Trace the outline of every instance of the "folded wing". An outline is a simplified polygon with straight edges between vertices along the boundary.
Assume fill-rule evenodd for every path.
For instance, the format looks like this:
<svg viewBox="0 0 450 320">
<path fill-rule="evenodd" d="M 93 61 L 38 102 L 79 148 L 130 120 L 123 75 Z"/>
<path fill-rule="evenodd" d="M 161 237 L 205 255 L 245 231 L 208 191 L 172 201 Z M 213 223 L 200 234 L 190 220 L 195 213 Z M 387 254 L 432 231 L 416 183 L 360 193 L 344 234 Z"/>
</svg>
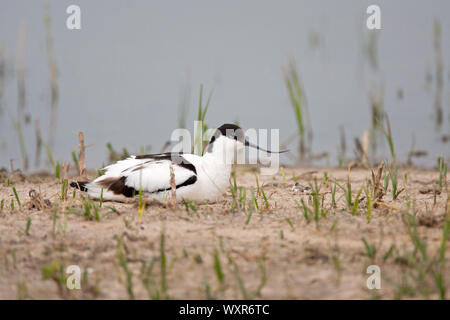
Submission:
<svg viewBox="0 0 450 320">
<path fill-rule="evenodd" d="M 157 193 L 167 191 L 171 189 L 170 176 L 170 166 L 173 166 L 175 182 L 177 189 L 197 182 L 197 173 L 194 165 L 186 160 L 181 154 L 173 153 L 141 156 L 127 158 L 105 168 L 105 174 L 98 178 L 88 185 L 91 195 L 93 192 L 98 193 L 98 189 L 102 188 L 109 193 L 131 197 L 139 193 L 139 189 L 147 193 Z"/>
</svg>

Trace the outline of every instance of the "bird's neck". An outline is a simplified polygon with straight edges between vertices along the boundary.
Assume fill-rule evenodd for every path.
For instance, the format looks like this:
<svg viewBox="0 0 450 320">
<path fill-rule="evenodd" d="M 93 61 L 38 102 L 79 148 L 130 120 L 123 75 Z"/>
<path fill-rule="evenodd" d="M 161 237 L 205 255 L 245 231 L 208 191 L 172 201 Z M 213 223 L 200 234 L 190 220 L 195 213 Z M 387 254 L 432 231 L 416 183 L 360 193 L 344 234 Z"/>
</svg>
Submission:
<svg viewBox="0 0 450 320">
<path fill-rule="evenodd" d="M 229 181 L 232 169 L 232 163 L 224 161 L 223 154 L 216 152 L 210 152 L 203 155 L 202 171 L 207 177 L 210 182 L 215 186 L 214 190 L 221 194 L 226 191 L 226 190 L 229 185 Z"/>
<path fill-rule="evenodd" d="M 234 153 L 229 151 L 220 140 L 209 146 L 208 147 L 207 151 L 204 153 L 203 158 L 205 162 L 212 163 L 219 167 L 225 167 L 231 169 L 233 163 L 234 157 Z"/>
<path fill-rule="evenodd" d="M 227 152 L 223 145 L 214 143 L 213 147 L 204 154 L 202 158 L 203 159 L 202 168 L 203 172 L 208 178 L 208 179 L 214 186 L 213 190 L 215 190 L 220 195 L 225 192 L 229 185 L 229 181 L 231 173 L 232 167 L 232 159 L 227 159 Z"/>
</svg>

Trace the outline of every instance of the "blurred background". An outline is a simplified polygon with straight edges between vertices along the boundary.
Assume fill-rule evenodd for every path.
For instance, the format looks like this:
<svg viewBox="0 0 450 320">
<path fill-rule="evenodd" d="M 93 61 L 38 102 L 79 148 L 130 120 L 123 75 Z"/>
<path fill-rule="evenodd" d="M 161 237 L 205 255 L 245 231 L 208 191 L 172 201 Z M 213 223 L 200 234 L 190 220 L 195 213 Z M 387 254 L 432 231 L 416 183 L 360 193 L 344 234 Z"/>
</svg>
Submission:
<svg viewBox="0 0 450 320">
<path fill-rule="evenodd" d="M 107 144 L 121 152 L 124 146 L 129 153 L 159 152 L 173 130 L 183 126 L 193 131 L 193 121 L 198 118 L 199 89 L 203 84 L 203 102 L 212 93 L 205 120 L 210 128 L 226 122 L 237 122 L 244 128 L 279 128 L 281 141 L 292 153 L 281 158 L 285 164 L 343 166 L 350 158 L 363 158 L 366 152 L 371 163 L 390 156 L 389 137 L 393 138 L 396 157 L 400 162 L 429 167 L 435 166 L 437 156 L 450 156 L 450 40 L 450 1 L 375 1 L 381 8 L 381 30 L 371 31 L 366 28 L 367 7 L 374 2 L 357 0 L 284 1 L 80 1 L 32 1 L 2 0 L 0 13 L 0 167 L 9 168 L 11 158 L 16 169 L 27 165 L 29 172 L 50 167 L 49 152 L 54 161 L 72 161 L 71 153 L 78 147 L 78 130 L 84 131 L 87 148 L 87 167 L 96 168 L 109 161 Z M 81 7 L 81 30 L 68 30 L 66 9 L 71 3 Z"/>
</svg>

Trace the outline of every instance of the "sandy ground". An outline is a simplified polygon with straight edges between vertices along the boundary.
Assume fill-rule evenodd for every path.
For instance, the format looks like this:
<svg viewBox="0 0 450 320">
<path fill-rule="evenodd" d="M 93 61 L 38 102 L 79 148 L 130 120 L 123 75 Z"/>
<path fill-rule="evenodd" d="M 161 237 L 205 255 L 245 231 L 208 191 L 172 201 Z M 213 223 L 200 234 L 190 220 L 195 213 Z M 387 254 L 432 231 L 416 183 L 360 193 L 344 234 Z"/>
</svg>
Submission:
<svg viewBox="0 0 450 320">
<path fill-rule="evenodd" d="M 71 187 L 67 202 L 60 201 L 61 182 L 52 176 L 37 175 L 24 177 L 19 173 L 0 173 L 0 198 L 5 200 L 0 216 L 0 299 L 30 298 L 35 299 L 127 299 L 132 295 L 139 300 L 157 297 L 176 299 L 240 298 L 274 299 L 307 299 L 438 298 L 439 294 L 434 275 L 444 224 L 447 193 L 434 194 L 433 185 L 440 175 L 436 170 L 399 169 L 399 189 L 404 188 L 403 175 L 408 174 L 406 189 L 393 201 L 390 185 L 383 199 L 384 203 L 373 209 L 370 222 L 366 220 L 367 202 L 362 198 L 354 217 L 346 204 L 344 192 L 338 187 L 336 192 L 337 208 L 331 208 L 331 191 L 333 178 L 343 185 L 347 182 L 347 169 L 328 169 L 286 168 L 284 178 L 280 172 L 274 176 L 257 175 L 270 204 L 267 210 L 262 194 L 258 196 L 259 212 L 256 208 L 249 219 L 249 207 L 232 210 L 233 199 L 229 191 L 217 204 L 196 204 L 196 211 L 181 204 L 172 209 L 155 205 L 148 205 L 139 220 L 137 203 L 104 202 L 99 210 L 100 221 L 85 219 L 80 192 L 73 201 Z M 301 198 L 311 210 L 313 205 L 309 195 L 299 191 L 292 191 L 294 173 L 300 185 L 307 186 L 317 177 L 327 212 L 316 221 L 305 219 Z M 408 208 L 408 198 L 415 208 L 418 234 L 426 243 L 427 258 L 420 260 L 421 253 L 414 249 L 405 218 Z M 67 290 L 64 272 L 69 265 L 78 265 L 82 272 L 81 290 Z M 237 171 L 237 184 L 247 188 L 247 203 L 251 202 L 251 187 L 257 195 L 255 172 Z M 381 289 L 368 290 L 366 283 L 369 274 L 365 271 L 369 265 L 379 265 L 381 273 Z M 368 169 L 353 169 L 351 173 L 353 196 L 371 175 Z M 29 192 L 32 188 L 41 195 L 41 205 L 47 198 L 51 203 L 41 210 L 30 203 Z M 449 249 L 442 270 L 444 288 L 450 289 Z M 15 198 L 13 187 L 17 190 L 21 205 L 11 209 L 11 200 Z M 361 238 L 376 249 L 371 258 Z M 164 236 L 164 255 L 161 250 L 162 233 Z M 324 183 L 324 172 L 328 172 L 328 183 Z M 27 221 L 31 222 L 27 234 Z"/>
</svg>

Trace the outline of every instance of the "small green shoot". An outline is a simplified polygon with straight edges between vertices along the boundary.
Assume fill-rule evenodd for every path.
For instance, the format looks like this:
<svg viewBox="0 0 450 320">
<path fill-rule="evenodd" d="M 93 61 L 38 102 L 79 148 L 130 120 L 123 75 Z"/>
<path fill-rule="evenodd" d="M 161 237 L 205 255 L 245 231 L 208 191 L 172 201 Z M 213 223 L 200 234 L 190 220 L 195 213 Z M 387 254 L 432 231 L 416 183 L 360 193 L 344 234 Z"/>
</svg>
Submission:
<svg viewBox="0 0 450 320">
<path fill-rule="evenodd" d="M 117 237 L 117 254 L 118 260 L 120 265 L 124 271 L 126 278 L 126 287 L 128 295 L 130 300 L 134 300 L 135 299 L 134 290 L 133 292 L 132 272 L 128 269 L 127 259 L 124 252 L 124 246 L 122 237 Z"/>
<path fill-rule="evenodd" d="M 28 217 L 26 226 L 25 233 L 28 237 L 29 235 L 29 233 L 31 225 L 31 219 L 32 218 Z"/>
<path fill-rule="evenodd" d="M 392 169 L 389 170 L 389 175 L 388 173 L 391 182 L 392 190 L 392 196 L 393 200 L 396 200 L 398 196 L 403 190 L 404 189 L 398 190 L 398 186 L 397 165 L 394 165 Z"/>
<path fill-rule="evenodd" d="M 16 189 L 14 186 L 12 189 L 17 202 L 19 206 L 20 207 L 21 207 L 21 203 Z"/>
<path fill-rule="evenodd" d="M 334 179 L 334 183 L 333 187 L 331 191 L 331 203 L 333 208 L 336 208 L 337 207 L 336 200 L 336 196 L 335 198 L 336 192 L 336 179 Z"/>
<path fill-rule="evenodd" d="M 52 280 L 57 284 L 58 290 L 61 296 L 64 296 L 67 281 L 67 279 L 66 275 L 64 271 L 64 265 L 58 261 L 52 261 L 52 262 L 46 265 L 41 268 L 41 273 L 44 280 L 50 279 Z"/>
<path fill-rule="evenodd" d="M 232 177 L 232 181 L 230 181 L 230 190 L 232 197 L 233 201 L 232 202 L 232 211 L 235 211 L 237 207 L 237 191 L 238 189 L 236 181 L 236 171 L 232 171 L 231 175 Z"/>
<path fill-rule="evenodd" d="M 446 181 L 447 169 L 447 164 L 444 160 L 442 156 L 440 157 L 439 158 L 439 186 L 442 191 L 442 189 Z"/>
<path fill-rule="evenodd" d="M 94 217 L 97 222 L 100 222 L 101 220 L 99 213 L 99 209 L 97 205 L 93 202 L 91 202 L 91 205 L 94 212 Z"/>
<path fill-rule="evenodd" d="M 286 219 L 285 219 L 287 223 L 288 223 L 292 230 L 294 230 L 294 226 L 292 222 L 288 216 Z"/>
<path fill-rule="evenodd" d="M 224 273 L 223 273 L 220 261 L 219 254 L 218 250 L 216 249 L 214 252 L 214 269 L 219 283 L 222 287 L 224 280 Z"/>
<path fill-rule="evenodd" d="M 370 259 L 374 260 L 376 255 L 376 248 L 374 244 L 372 244 L 368 243 L 366 239 L 363 236 L 362 240 L 364 244 L 366 251 L 365 255 L 369 257 Z"/>
<path fill-rule="evenodd" d="M 320 187 L 317 181 L 317 178 L 314 178 L 314 182 L 311 186 L 313 203 L 314 219 L 316 222 L 317 223 L 319 222 L 320 204 Z"/>
<path fill-rule="evenodd" d="M 168 290 L 167 284 L 167 280 L 166 276 L 167 272 L 166 267 L 167 261 L 166 263 L 165 244 L 165 237 L 164 233 L 161 233 L 160 242 L 160 259 L 161 279 L 161 292 L 162 296 L 168 299 L 167 288 Z"/>
<path fill-rule="evenodd" d="M 245 208 L 246 202 L 246 189 L 243 187 L 239 187 L 239 203 L 241 208 Z"/>
<path fill-rule="evenodd" d="M 189 211 L 192 210 L 193 212 L 197 212 L 197 208 L 194 201 L 190 200 L 183 199 L 182 202 L 184 205 L 187 213 L 191 212 Z"/>
<path fill-rule="evenodd" d="M 362 187 L 357 194 L 353 202 L 352 211 L 352 216 L 355 216 L 357 211 L 359 207 L 359 201 L 361 193 L 363 189 Z"/>
<path fill-rule="evenodd" d="M 256 197 L 253 191 L 254 190 L 251 190 L 252 200 L 254 204 L 256 209 L 260 212 L 261 211 Z"/>
<path fill-rule="evenodd" d="M 371 218 L 371 214 L 373 209 L 374 204 L 370 195 L 367 195 L 367 208 L 366 219 L 369 224 Z"/>
<path fill-rule="evenodd" d="M 267 277 L 266 268 L 264 264 L 264 260 L 262 258 L 259 262 L 259 267 L 261 275 L 261 278 L 260 283 L 256 289 L 253 294 L 255 297 L 259 297 L 261 293 L 261 291 L 266 284 L 267 282 Z"/>
<path fill-rule="evenodd" d="M 303 208 L 304 216 L 304 217 L 307 222 L 309 222 L 311 219 L 310 209 L 308 207 L 305 203 L 304 199 L 302 197 L 301 202 Z"/>
<path fill-rule="evenodd" d="M 236 280 L 239 286 L 243 299 L 248 300 L 250 299 L 250 297 L 245 287 L 244 282 L 240 274 L 238 266 L 234 260 L 232 259 L 230 255 L 228 255 L 228 259 L 229 263 L 233 266 L 233 272 Z"/>
<path fill-rule="evenodd" d="M 280 169 L 282 177 L 283 184 L 284 183 L 286 183 L 286 178 L 284 168 L 285 167 L 281 166 Z"/>
<path fill-rule="evenodd" d="M 255 179 L 256 177 L 256 187 L 257 185 L 256 195 L 259 196 L 261 195 L 261 190 L 258 177 L 256 175 Z"/>
<path fill-rule="evenodd" d="M 102 186 L 101 190 L 99 202 L 99 207 L 102 208 L 103 202 L 103 196 L 104 190 Z"/>
<path fill-rule="evenodd" d="M 66 179 L 64 179 L 61 186 L 61 200 L 63 201 L 67 200 L 68 184 L 68 180 Z"/>
<path fill-rule="evenodd" d="M 72 157 L 75 167 L 75 168 L 79 168 L 79 161 L 77 155 L 75 151 L 72 151 Z"/>
<path fill-rule="evenodd" d="M 324 172 L 323 173 L 323 183 L 324 185 L 328 185 L 328 172 L 326 171 Z"/>
<path fill-rule="evenodd" d="M 247 218 L 245 224 L 248 225 L 251 219 L 253 211 L 254 211 L 254 206 L 253 202 L 250 202 L 248 210 Z"/>
<path fill-rule="evenodd" d="M 383 258 L 383 262 L 386 262 L 392 254 L 395 248 L 395 246 L 393 243 L 389 248 L 387 252 L 384 254 Z"/>
<path fill-rule="evenodd" d="M 60 179 L 60 177 L 61 167 L 59 162 L 57 162 L 55 168 L 55 175 L 58 180 Z"/>
<path fill-rule="evenodd" d="M 143 192 L 141 187 L 139 190 L 138 214 L 138 218 L 140 222 L 142 218 L 142 213 L 144 212 L 145 208 L 145 202 L 143 200 Z"/>
<path fill-rule="evenodd" d="M 261 194 L 262 194 L 264 201 L 266 210 L 267 209 L 269 209 L 269 203 L 265 193 L 263 189 L 261 187 L 260 191 L 261 189 Z"/>
<path fill-rule="evenodd" d="M 54 236 L 56 233 L 56 226 L 57 216 L 58 218 L 57 213 L 57 208 L 54 208 L 52 218 L 52 232 Z"/>
</svg>

